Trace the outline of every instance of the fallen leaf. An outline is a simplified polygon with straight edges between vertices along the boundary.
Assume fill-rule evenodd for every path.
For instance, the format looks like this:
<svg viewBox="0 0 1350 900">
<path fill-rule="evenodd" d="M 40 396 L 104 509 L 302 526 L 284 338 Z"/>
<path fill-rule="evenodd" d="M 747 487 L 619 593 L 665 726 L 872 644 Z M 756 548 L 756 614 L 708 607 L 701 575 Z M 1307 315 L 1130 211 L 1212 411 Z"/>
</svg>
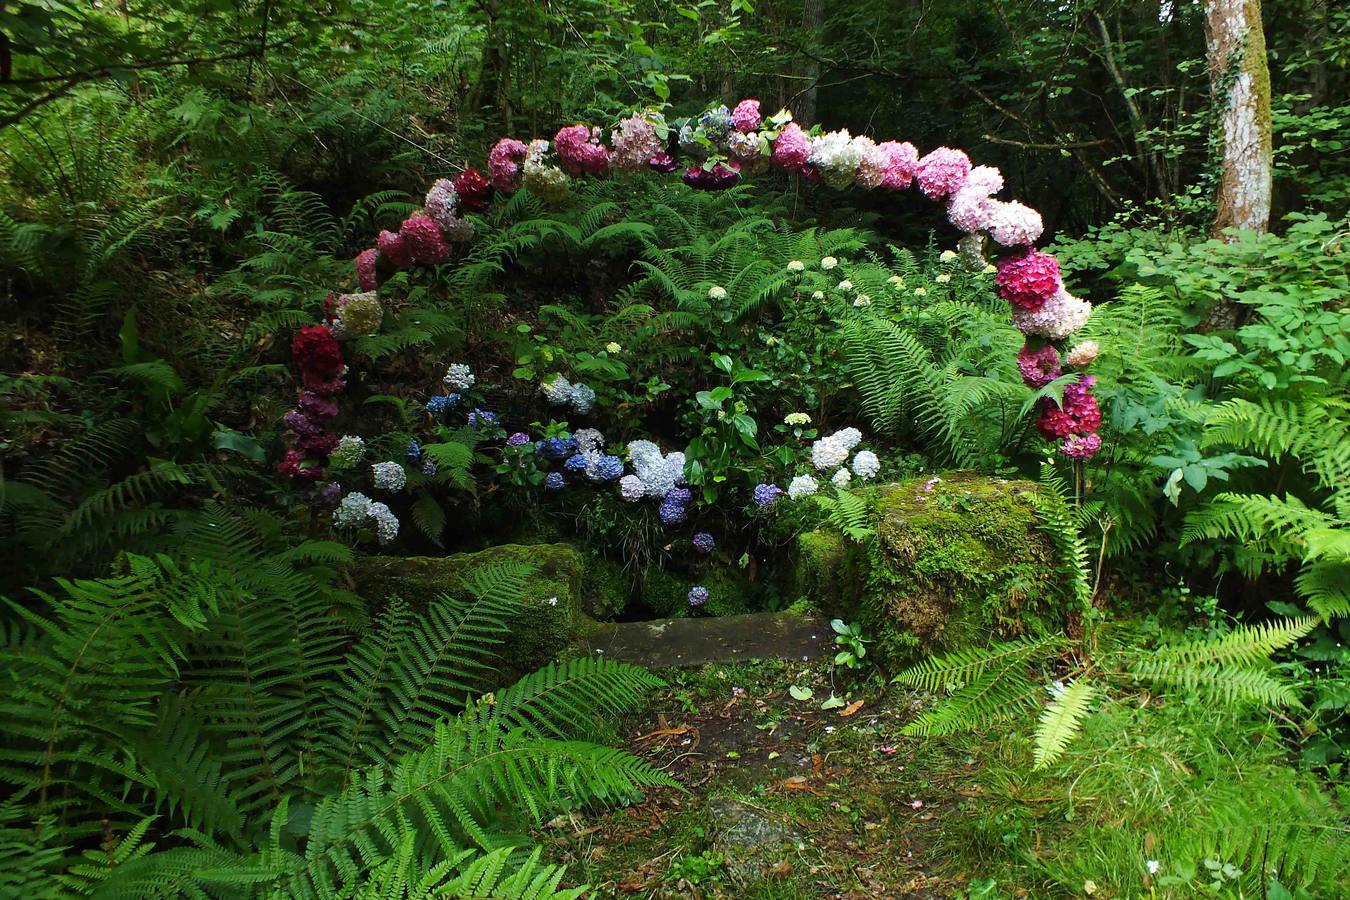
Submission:
<svg viewBox="0 0 1350 900">
<path fill-rule="evenodd" d="M 781 879 L 785 878 L 791 873 L 792 869 L 790 861 L 785 858 L 767 870 L 769 877 L 776 879 Z"/>
<path fill-rule="evenodd" d="M 857 713 L 859 709 L 861 709 L 865 702 L 862 698 L 850 704 L 840 712 L 840 717 L 849 717 Z"/>
<path fill-rule="evenodd" d="M 822 703 L 821 708 L 823 711 L 842 707 L 845 705 L 845 701 L 832 693 L 831 693 L 830 697 Z"/>
<path fill-rule="evenodd" d="M 789 688 L 789 693 L 795 700 L 804 702 L 812 699 L 813 695 L 813 690 L 808 687 L 802 687 L 794 685 Z"/>
</svg>

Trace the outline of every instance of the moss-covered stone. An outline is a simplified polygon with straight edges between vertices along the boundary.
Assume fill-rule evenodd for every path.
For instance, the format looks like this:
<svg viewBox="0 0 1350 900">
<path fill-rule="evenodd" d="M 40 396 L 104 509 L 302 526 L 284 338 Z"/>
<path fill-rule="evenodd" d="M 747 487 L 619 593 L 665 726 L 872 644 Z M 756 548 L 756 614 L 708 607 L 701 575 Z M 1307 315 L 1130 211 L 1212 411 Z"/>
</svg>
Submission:
<svg viewBox="0 0 1350 900">
<path fill-rule="evenodd" d="M 818 609 L 844 614 L 856 612 L 860 604 L 867 568 L 862 548 L 839 533 L 826 527 L 800 534 L 797 538 L 793 585 L 798 598 L 804 598 Z"/>
<path fill-rule="evenodd" d="M 689 615 L 691 611 L 688 602 L 688 591 L 696 585 L 702 585 L 709 590 L 709 599 L 700 612 L 705 615 L 719 616 L 738 615 L 752 611 L 755 606 L 753 599 L 755 592 L 745 571 L 725 566 L 717 566 L 696 575 L 686 575 L 666 569 L 649 569 L 645 575 L 642 587 L 642 599 L 658 618 L 676 618 Z"/>
<path fill-rule="evenodd" d="M 504 562 L 523 562 L 536 569 L 527 585 L 521 611 L 511 623 L 511 634 L 499 666 L 503 671 L 503 683 L 537 669 L 565 650 L 592 623 L 581 606 L 583 565 L 580 553 L 568 544 L 506 544 L 477 552 L 438 557 L 365 557 L 355 562 L 350 570 L 356 592 L 380 607 L 392 596 L 400 596 L 415 609 L 424 608 L 431 599 L 443 593 L 463 597 L 464 578 L 479 566 Z"/>
<path fill-rule="evenodd" d="M 591 553 L 586 557 L 582 581 L 582 607 L 586 613 L 598 620 L 609 620 L 623 612 L 632 593 L 633 579 L 623 564 L 596 553 Z"/>
<path fill-rule="evenodd" d="M 882 662 L 893 666 L 912 661 L 917 655 L 987 642 L 991 637 L 1048 631 L 1062 624 L 1067 598 L 1054 545 L 1039 527 L 1034 505 L 1035 483 L 960 473 L 945 473 L 939 478 L 920 478 L 879 488 L 874 501 L 877 534 L 860 615 L 865 632 L 875 640 L 874 651 Z"/>
</svg>

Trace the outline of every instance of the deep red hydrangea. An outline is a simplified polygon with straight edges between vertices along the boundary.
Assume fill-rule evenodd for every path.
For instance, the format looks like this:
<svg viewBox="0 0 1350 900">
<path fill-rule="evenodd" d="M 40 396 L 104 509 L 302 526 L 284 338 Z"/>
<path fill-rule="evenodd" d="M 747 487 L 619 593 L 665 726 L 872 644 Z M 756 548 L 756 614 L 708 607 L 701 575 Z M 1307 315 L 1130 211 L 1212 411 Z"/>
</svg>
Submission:
<svg viewBox="0 0 1350 900">
<path fill-rule="evenodd" d="M 323 378 L 331 378 L 340 375 L 344 367 L 344 362 L 340 346 L 326 325 L 303 326 L 294 336 L 292 342 L 292 355 L 301 372 L 307 376 L 314 375 Z"/>
<path fill-rule="evenodd" d="M 1049 300 L 1057 295 L 1063 288 L 1059 265 L 1054 256 L 1031 248 L 1024 252 L 1005 257 L 999 261 L 996 282 L 1000 295 L 1011 304 L 1029 311 L 1037 311 Z"/>
<path fill-rule="evenodd" d="M 475 168 L 468 168 L 454 179 L 454 187 L 459 199 L 460 207 L 467 211 L 481 213 L 487 210 L 490 200 L 492 187 L 489 181 Z"/>
<path fill-rule="evenodd" d="M 413 264 L 414 260 L 412 251 L 402 234 L 383 230 L 379 234 L 377 240 L 377 247 L 381 258 L 399 270 L 410 268 Z"/>
<path fill-rule="evenodd" d="M 739 165 L 734 162 L 719 163 L 713 165 L 711 169 L 706 169 L 701 166 L 693 166 L 686 170 L 682 177 L 684 183 L 695 189 L 713 191 L 726 189 L 735 185 L 740 177 Z"/>
<path fill-rule="evenodd" d="M 1040 412 L 1036 424 L 1037 429 L 1046 440 L 1057 440 L 1072 434 L 1076 432 L 1076 423 L 1074 419 L 1052 400 L 1044 397 L 1040 402 Z"/>
<path fill-rule="evenodd" d="M 599 140 L 599 129 L 590 129 L 586 126 L 578 124 L 560 129 L 555 136 L 554 143 L 561 167 L 569 174 L 574 176 L 603 174 L 609 168 L 609 151 Z"/>
<path fill-rule="evenodd" d="M 327 458 L 336 448 L 340 439 L 336 434 L 326 431 L 321 433 L 312 435 L 299 435 L 297 439 L 297 445 L 302 452 L 311 457 Z"/>
<path fill-rule="evenodd" d="M 1055 440 L 1072 435 L 1087 435 L 1097 431 L 1101 423 L 1101 410 L 1091 391 L 1096 379 L 1087 374 L 1065 387 L 1062 406 L 1047 397 L 1041 401 L 1037 427 L 1041 434 L 1048 440 Z"/>
<path fill-rule="evenodd" d="M 1047 343 L 1034 350 L 1028 342 L 1019 352 L 1017 358 L 1017 365 L 1024 382 L 1033 389 L 1039 389 L 1052 382 L 1063 374 L 1059 354 L 1055 347 Z"/>
<path fill-rule="evenodd" d="M 404 221 L 399 232 L 403 244 L 409 251 L 414 262 L 423 265 L 435 265 L 444 261 L 450 255 L 450 248 L 439 226 L 430 217 L 423 214 L 415 214 Z"/>
<path fill-rule="evenodd" d="M 649 168 L 656 172 L 665 173 L 673 172 L 678 166 L 678 162 L 668 152 L 660 151 L 651 157 L 648 163 Z"/>
<path fill-rule="evenodd" d="M 376 269 L 378 254 L 378 249 L 370 248 L 359 253 L 355 259 L 355 265 L 359 287 L 363 292 L 378 289 L 379 281 Z"/>
<path fill-rule="evenodd" d="M 284 458 L 277 466 L 277 471 L 281 474 L 301 481 L 316 481 L 324 478 L 324 471 L 321 465 L 305 465 L 306 461 L 302 452 L 296 449 L 289 449 Z"/>
</svg>

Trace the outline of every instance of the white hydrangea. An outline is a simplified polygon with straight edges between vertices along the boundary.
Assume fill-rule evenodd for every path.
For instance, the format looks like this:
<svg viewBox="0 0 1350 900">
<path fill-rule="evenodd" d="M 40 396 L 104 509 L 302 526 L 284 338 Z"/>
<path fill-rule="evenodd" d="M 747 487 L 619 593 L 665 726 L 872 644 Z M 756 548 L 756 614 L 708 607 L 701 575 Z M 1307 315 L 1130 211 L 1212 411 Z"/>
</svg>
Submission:
<svg viewBox="0 0 1350 900">
<path fill-rule="evenodd" d="M 338 469 L 350 468 L 360 463 L 365 453 L 365 446 L 362 438 L 354 435 L 344 435 L 339 441 L 337 446 L 330 455 L 330 467 Z"/>
<path fill-rule="evenodd" d="M 834 486 L 839 489 L 847 489 L 851 483 L 851 474 L 847 468 L 842 467 L 832 476 L 831 481 Z"/>
<path fill-rule="evenodd" d="M 583 428 L 576 431 L 573 435 L 581 452 L 601 450 L 605 445 L 605 438 L 599 430 L 594 428 Z"/>
<path fill-rule="evenodd" d="M 850 448 L 837 439 L 836 434 L 816 440 L 813 444 L 811 449 L 812 463 L 818 471 L 826 471 L 836 469 L 843 464 L 848 457 Z"/>
<path fill-rule="evenodd" d="M 393 461 L 386 461 L 373 464 L 371 468 L 374 485 L 381 490 L 396 491 L 402 490 L 406 483 L 406 474 L 402 465 Z"/>
<path fill-rule="evenodd" d="M 1091 303 L 1074 296 L 1066 290 L 1061 290 L 1057 295 L 1045 302 L 1039 310 L 1012 309 L 1013 323 L 1025 334 L 1039 335 L 1055 341 L 1061 340 L 1078 331 L 1087 323 L 1092 311 Z"/>
<path fill-rule="evenodd" d="M 862 440 L 862 434 L 857 428 L 849 427 L 838 431 L 834 436 L 844 444 L 848 450 L 851 450 L 859 444 Z"/>
<path fill-rule="evenodd" d="M 559 373 L 541 383 L 541 390 L 550 404 L 557 406 L 569 404 L 572 394 L 572 383 Z"/>
<path fill-rule="evenodd" d="M 844 279 L 837 284 L 837 290 L 844 291 L 848 291 L 852 290 L 854 286 L 850 280 Z"/>
<path fill-rule="evenodd" d="M 935 279 L 938 283 L 947 283 L 951 281 L 951 274 L 943 272 L 937 275 Z"/>
<path fill-rule="evenodd" d="M 575 383 L 572 388 L 569 400 L 573 411 L 581 415 L 586 415 L 593 409 L 596 399 L 596 394 L 594 390 L 584 383 Z"/>
<path fill-rule="evenodd" d="M 727 291 L 721 285 L 714 285 L 708 289 L 708 295 L 709 299 L 716 301 L 726 300 L 727 296 Z"/>
<path fill-rule="evenodd" d="M 467 364 L 456 363 L 448 366 L 446 373 L 443 377 L 443 381 L 452 392 L 461 392 L 466 391 L 473 387 L 476 382 L 476 378 Z"/>
<path fill-rule="evenodd" d="M 805 268 L 804 262 L 800 260 L 791 260 L 787 265 L 787 270 L 795 274 L 803 272 Z"/>
<path fill-rule="evenodd" d="M 832 256 L 826 256 L 821 259 L 820 264 L 821 269 L 827 271 L 836 268 L 838 264 L 838 260 Z"/>
<path fill-rule="evenodd" d="M 646 486 L 637 475 L 630 474 L 622 477 L 619 481 L 620 492 L 623 499 L 629 502 L 635 502 L 641 500 L 646 494 Z"/>
<path fill-rule="evenodd" d="M 806 425 L 810 424 L 811 420 L 810 416 L 803 412 L 794 412 L 786 415 L 784 423 L 791 426 Z"/>
<path fill-rule="evenodd" d="M 1075 345 L 1065 356 L 1065 362 L 1069 365 L 1076 368 L 1083 368 L 1091 364 L 1097 357 L 1099 353 L 1099 344 L 1095 341 L 1088 340 Z"/>
<path fill-rule="evenodd" d="M 867 450 L 863 450 L 855 454 L 852 463 L 853 472 L 864 480 L 870 480 L 878 474 L 880 469 L 880 460 L 874 452 Z"/>
<path fill-rule="evenodd" d="M 368 514 L 375 524 L 377 541 L 383 545 L 387 545 L 397 538 L 399 532 L 400 522 L 387 505 L 381 502 L 370 503 Z"/>
<path fill-rule="evenodd" d="M 808 162 L 820 170 L 827 184 L 837 188 L 845 187 L 853 182 L 866 150 L 865 144 L 857 142 L 845 128 L 838 131 L 823 134 L 811 139 L 811 147 Z"/>
<path fill-rule="evenodd" d="M 368 517 L 372 499 L 360 492 L 353 491 L 344 496 L 332 515 L 334 525 L 339 528 L 346 528 L 359 527 Z"/>
<path fill-rule="evenodd" d="M 871 305 L 872 301 L 871 296 L 867 294 L 858 294 L 853 301 L 853 305 L 856 307 L 865 307 Z"/>
<path fill-rule="evenodd" d="M 796 500 L 815 494 L 819 487 L 816 479 L 809 475 L 804 474 L 794 477 L 789 484 L 787 493 L 790 498 Z"/>
<path fill-rule="evenodd" d="M 825 299 L 825 294 L 822 290 L 817 290 L 812 293 L 812 299 L 819 301 Z"/>
<path fill-rule="evenodd" d="M 947 263 L 957 259 L 958 255 L 955 251 L 948 249 L 941 252 L 939 257 L 940 262 Z"/>
</svg>

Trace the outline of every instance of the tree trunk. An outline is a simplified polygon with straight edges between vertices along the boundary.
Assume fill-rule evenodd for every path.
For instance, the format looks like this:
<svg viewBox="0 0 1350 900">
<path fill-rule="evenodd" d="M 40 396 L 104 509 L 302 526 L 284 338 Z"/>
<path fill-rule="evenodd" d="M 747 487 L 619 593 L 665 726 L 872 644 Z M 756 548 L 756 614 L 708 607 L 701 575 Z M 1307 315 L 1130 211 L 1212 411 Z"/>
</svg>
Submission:
<svg viewBox="0 0 1350 900">
<path fill-rule="evenodd" d="M 1235 228 L 1267 231 L 1271 212 L 1272 166 L 1270 84 L 1260 0 L 1205 0 L 1207 57 L 1211 90 L 1220 125 L 1222 172 L 1216 200 L 1217 211 L 1212 233 L 1222 239 L 1224 229 Z"/>
<path fill-rule="evenodd" d="M 817 85 L 820 75 L 820 67 L 816 59 L 808 57 L 803 70 L 804 86 L 797 96 L 792 109 L 794 120 L 804 128 L 809 128 L 816 123 Z M 820 42 L 821 30 L 823 26 L 823 0 L 805 0 L 803 5 L 802 22 L 803 38 L 813 54 Z"/>
</svg>

